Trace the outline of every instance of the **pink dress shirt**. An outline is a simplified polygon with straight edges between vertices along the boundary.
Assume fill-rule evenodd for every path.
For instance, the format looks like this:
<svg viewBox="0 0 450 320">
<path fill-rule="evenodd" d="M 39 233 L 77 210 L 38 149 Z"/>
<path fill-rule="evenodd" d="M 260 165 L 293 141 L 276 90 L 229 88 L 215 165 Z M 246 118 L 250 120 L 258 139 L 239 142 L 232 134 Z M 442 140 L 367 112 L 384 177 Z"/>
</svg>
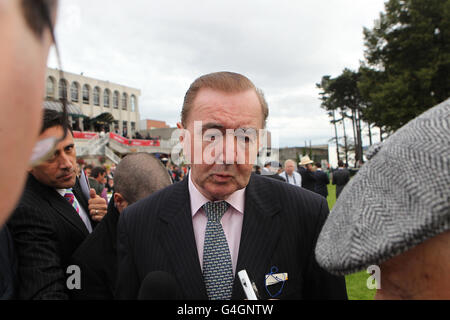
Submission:
<svg viewBox="0 0 450 320">
<path fill-rule="evenodd" d="M 235 274 L 236 270 L 243 219 L 245 200 L 245 187 L 243 189 L 236 191 L 225 200 L 230 206 L 223 216 L 221 222 L 229 247 L 232 260 L 233 273 Z M 189 181 L 188 183 L 193 224 L 194 233 L 199 257 L 200 265 L 203 271 L 203 257 L 204 239 L 206 228 L 207 218 L 202 206 L 209 201 L 195 186 L 191 179 L 191 173 L 188 176 Z"/>
</svg>

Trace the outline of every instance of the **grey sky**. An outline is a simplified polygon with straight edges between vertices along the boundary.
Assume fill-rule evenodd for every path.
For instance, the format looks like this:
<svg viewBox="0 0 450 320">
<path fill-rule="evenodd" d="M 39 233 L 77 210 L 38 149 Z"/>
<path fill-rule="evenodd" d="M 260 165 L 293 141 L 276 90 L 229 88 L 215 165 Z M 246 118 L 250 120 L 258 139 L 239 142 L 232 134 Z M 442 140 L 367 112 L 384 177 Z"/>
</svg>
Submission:
<svg viewBox="0 0 450 320">
<path fill-rule="evenodd" d="M 326 113 L 321 109 L 315 84 L 326 74 L 336 76 L 346 67 L 356 69 L 363 58 L 363 26 L 373 27 L 374 21 L 384 8 L 384 0 L 325 0 L 319 1 L 287 0 L 192 0 L 188 1 L 174 0 L 157 1 L 149 0 L 108 1 L 100 0 L 61 0 L 57 33 L 64 69 L 68 71 L 141 89 L 142 93 L 139 102 L 141 118 L 164 120 L 173 127 L 178 121 L 184 94 L 192 81 L 202 74 L 217 71 L 235 71 L 247 76 L 265 92 L 270 111 L 268 129 L 278 134 L 281 146 L 303 146 L 306 139 L 314 144 L 326 143 L 334 134 Z M 53 52 L 49 59 L 49 66 L 58 67 Z"/>
</svg>

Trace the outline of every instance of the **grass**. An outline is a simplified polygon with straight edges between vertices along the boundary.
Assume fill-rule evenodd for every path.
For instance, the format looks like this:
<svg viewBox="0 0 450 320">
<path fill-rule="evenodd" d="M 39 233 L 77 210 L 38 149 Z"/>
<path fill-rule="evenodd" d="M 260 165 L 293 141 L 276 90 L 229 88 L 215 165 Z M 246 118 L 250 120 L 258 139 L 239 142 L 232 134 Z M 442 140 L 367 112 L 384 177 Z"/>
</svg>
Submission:
<svg viewBox="0 0 450 320">
<path fill-rule="evenodd" d="M 365 270 L 360 272 L 348 275 L 344 278 L 346 279 L 347 292 L 349 300 L 373 300 L 375 295 L 376 291 L 375 289 L 368 289 L 366 284 L 368 279 L 369 275 Z M 336 192 L 335 194 L 336 186 L 329 183 L 328 188 L 328 195 L 327 199 L 330 211 L 336 201 Z"/>
</svg>

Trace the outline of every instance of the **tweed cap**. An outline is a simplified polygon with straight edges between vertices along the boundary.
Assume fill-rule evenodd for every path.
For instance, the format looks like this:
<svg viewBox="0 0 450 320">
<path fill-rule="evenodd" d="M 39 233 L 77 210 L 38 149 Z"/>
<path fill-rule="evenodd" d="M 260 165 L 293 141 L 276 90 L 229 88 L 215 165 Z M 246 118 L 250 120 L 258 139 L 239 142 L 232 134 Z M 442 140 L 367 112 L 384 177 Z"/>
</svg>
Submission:
<svg viewBox="0 0 450 320">
<path fill-rule="evenodd" d="M 341 193 L 319 236 L 315 250 L 317 263 L 332 274 L 343 275 L 362 270 L 371 265 L 377 265 L 443 232 L 450 230 L 450 99 L 447 100 L 425 112 L 405 125 L 386 140 L 369 151 L 368 160 Z"/>
</svg>

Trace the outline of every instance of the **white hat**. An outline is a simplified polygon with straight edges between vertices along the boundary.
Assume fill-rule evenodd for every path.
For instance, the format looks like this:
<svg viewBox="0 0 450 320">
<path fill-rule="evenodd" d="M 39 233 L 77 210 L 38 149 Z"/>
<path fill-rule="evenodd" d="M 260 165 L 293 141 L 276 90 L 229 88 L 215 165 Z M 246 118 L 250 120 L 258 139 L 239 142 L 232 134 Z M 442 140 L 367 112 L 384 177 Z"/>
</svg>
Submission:
<svg viewBox="0 0 450 320">
<path fill-rule="evenodd" d="M 313 163 L 313 161 L 308 157 L 310 156 L 305 156 L 301 158 L 301 162 L 299 162 L 299 165 L 303 166 L 309 164 Z"/>
</svg>

